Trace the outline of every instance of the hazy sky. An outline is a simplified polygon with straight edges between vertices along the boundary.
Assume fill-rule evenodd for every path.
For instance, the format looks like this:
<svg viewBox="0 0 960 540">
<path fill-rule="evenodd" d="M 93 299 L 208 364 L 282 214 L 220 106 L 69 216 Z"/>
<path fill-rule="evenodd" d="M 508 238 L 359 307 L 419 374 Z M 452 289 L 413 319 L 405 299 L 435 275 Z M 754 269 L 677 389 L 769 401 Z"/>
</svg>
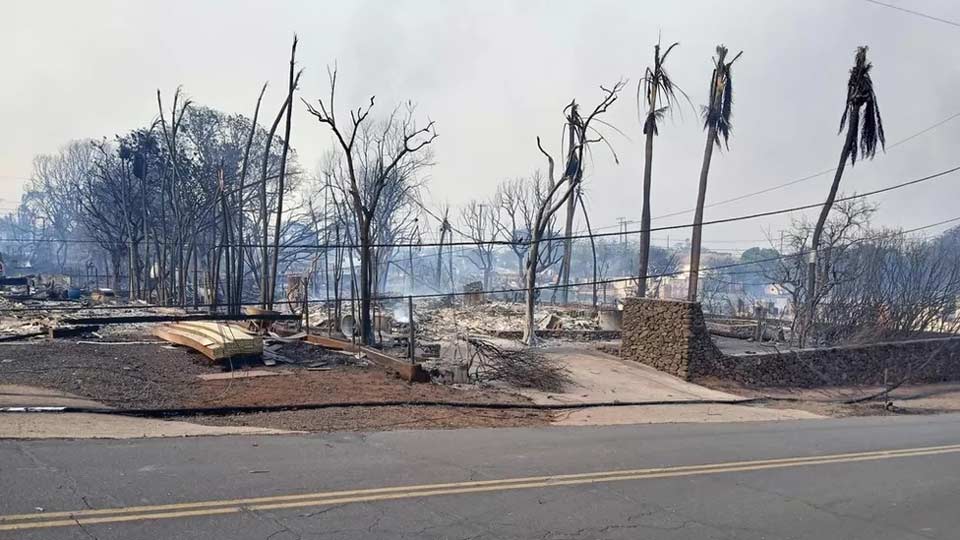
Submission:
<svg viewBox="0 0 960 540">
<path fill-rule="evenodd" d="M 401 100 L 415 100 L 421 117 L 437 121 L 436 166 L 430 170 L 428 202 L 460 204 L 471 198 L 491 196 L 498 181 L 528 174 L 546 166 L 534 143 L 539 134 L 555 152 L 559 149 L 563 106 L 574 97 L 587 108 L 596 103 L 600 86 L 629 78 L 628 88 L 605 119 L 627 135 L 607 131 L 621 164 L 599 145 L 587 165 L 588 202 L 595 227 L 614 225 L 618 217 L 639 219 L 643 140 L 637 116 L 636 85 L 658 39 L 681 42 L 669 59 L 668 70 L 697 106 L 704 102 L 714 47 L 720 42 L 744 54 L 734 67 L 734 130 L 729 152 L 714 153 L 707 203 L 776 185 L 835 166 L 843 140 L 836 134 L 855 46 L 866 43 L 889 145 L 960 111 L 960 28 L 858 0 L 608 1 L 463 1 L 271 2 L 208 1 L 118 2 L 3 1 L 0 19 L 0 123 L 0 211 L 15 206 L 35 154 L 53 152 L 70 139 L 111 136 L 148 123 L 156 116 L 155 92 L 160 87 L 168 97 L 179 84 L 195 102 L 232 113 L 250 114 L 261 83 L 270 80 L 264 111 L 271 118 L 279 107 L 292 34 L 300 35 L 301 95 L 310 101 L 327 92 L 326 65 L 338 62 L 340 72 L 339 108 L 361 105 L 372 93 L 378 97 L 375 112 L 386 113 Z M 653 216 L 689 209 L 695 201 L 704 137 L 698 117 L 688 107 L 662 128 L 655 144 Z M 842 189 L 847 192 L 870 190 L 960 165 L 960 121 L 959 117 L 847 172 Z M 959 215 L 960 173 L 880 197 L 876 224 L 912 228 Z M 831 179 L 828 175 L 760 196 L 706 210 L 706 220 L 823 200 Z M 705 228 L 706 245 L 748 246 L 789 222 L 789 216 Z M 312 168 L 330 145 L 329 133 L 299 106 L 295 109 L 292 140 L 303 166 Z M 946 19 L 960 21 L 960 4 L 954 0 L 885 0 Z M 690 214 L 653 222 L 659 224 L 689 222 Z M 677 230 L 673 240 L 689 236 Z"/>
</svg>

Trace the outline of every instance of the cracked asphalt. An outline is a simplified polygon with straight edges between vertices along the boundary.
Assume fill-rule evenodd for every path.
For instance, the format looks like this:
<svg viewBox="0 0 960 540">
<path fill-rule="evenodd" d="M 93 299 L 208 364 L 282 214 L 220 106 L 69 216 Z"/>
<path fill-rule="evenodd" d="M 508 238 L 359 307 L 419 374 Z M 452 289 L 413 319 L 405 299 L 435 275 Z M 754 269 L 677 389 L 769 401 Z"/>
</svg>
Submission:
<svg viewBox="0 0 960 540">
<path fill-rule="evenodd" d="M 0 516 L 236 499 L 429 484 L 472 482 L 536 476 L 739 462 L 960 444 L 960 415 L 854 418 L 766 423 L 493 429 L 275 436 L 202 437 L 181 439 L 0 441 Z M 241 505 L 232 513 L 96 523 L 72 517 L 74 525 L 0 532 L 0 539 L 150 539 L 203 538 L 218 539 L 409 538 L 664 539 L 956 539 L 960 522 L 960 452 L 872 460 L 833 462 L 812 465 L 489 491 L 258 510 Z"/>
</svg>

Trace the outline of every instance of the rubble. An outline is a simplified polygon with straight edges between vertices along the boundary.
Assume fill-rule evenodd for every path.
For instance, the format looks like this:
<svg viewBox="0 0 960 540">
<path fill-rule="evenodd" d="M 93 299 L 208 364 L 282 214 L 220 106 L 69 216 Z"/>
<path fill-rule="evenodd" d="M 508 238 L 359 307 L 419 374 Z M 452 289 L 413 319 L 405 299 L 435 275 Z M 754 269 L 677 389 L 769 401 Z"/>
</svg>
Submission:
<svg viewBox="0 0 960 540">
<path fill-rule="evenodd" d="M 456 334 L 487 335 L 505 331 L 522 331 L 524 324 L 524 312 L 522 304 L 502 302 L 488 302 L 467 307 L 434 305 L 418 305 L 416 309 L 417 329 L 418 340 L 439 341 Z M 600 330 L 598 319 L 592 308 L 552 306 L 540 306 L 535 312 L 535 319 L 538 329 L 559 330 L 582 330 L 593 331 Z"/>
</svg>

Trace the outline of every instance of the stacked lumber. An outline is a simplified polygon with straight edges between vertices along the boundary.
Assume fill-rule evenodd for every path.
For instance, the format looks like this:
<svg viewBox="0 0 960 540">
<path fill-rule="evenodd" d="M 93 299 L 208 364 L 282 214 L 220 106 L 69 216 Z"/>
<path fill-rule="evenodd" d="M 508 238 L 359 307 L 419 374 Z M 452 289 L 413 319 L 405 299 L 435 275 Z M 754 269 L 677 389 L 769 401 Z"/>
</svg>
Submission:
<svg viewBox="0 0 960 540">
<path fill-rule="evenodd" d="M 250 333 L 238 326 L 220 322 L 202 321 L 189 321 L 161 326 L 154 330 L 154 335 L 169 342 L 189 347 L 203 354 L 213 361 L 219 361 L 235 357 L 248 356 L 261 356 L 263 351 L 262 337 Z"/>
</svg>

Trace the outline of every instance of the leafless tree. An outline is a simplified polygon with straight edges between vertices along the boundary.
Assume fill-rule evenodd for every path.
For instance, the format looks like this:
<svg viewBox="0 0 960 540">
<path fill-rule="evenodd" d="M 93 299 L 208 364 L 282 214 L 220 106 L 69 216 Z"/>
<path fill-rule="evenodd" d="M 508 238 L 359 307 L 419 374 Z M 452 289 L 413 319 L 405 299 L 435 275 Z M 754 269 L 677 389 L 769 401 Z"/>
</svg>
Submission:
<svg viewBox="0 0 960 540">
<path fill-rule="evenodd" d="M 549 190 L 549 186 L 538 169 L 528 178 L 519 178 L 502 182 L 498 187 L 493 201 L 500 207 L 502 217 L 499 222 L 498 239 L 512 243 L 508 246 L 518 259 L 518 275 L 523 276 L 527 254 L 530 248 L 529 242 L 536 214 Z M 560 262 L 563 252 L 563 240 L 549 240 L 560 236 L 556 226 L 556 214 L 547 221 L 541 245 L 538 267 L 540 272 L 546 271 Z"/>
<path fill-rule="evenodd" d="M 821 241 L 821 254 L 818 258 L 817 271 L 819 284 L 813 305 L 819 304 L 831 295 L 835 288 L 855 280 L 860 268 L 843 263 L 846 252 L 867 234 L 870 218 L 876 209 L 860 200 L 851 200 L 839 203 L 835 206 L 833 215 L 825 224 Z M 809 325 L 800 325 L 806 313 L 805 309 L 811 304 L 808 300 L 807 278 L 808 264 L 799 254 L 803 254 L 814 227 L 807 219 L 795 220 L 790 228 L 784 234 L 781 243 L 783 251 L 787 253 L 772 264 L 763 266 L 764 276 L 788 295 L 791 309 L 794 315 L 791 322 L 791 334 L 800 346 L 807 345 L 810 336 L 807 330 Z"/>
<path fill-rule="evenodd" d="M 266 309 L 272 309 L 275 293 L 279 254 L 281 249 L 280 244 L 282 224 L 284 213 L 284 190 L 287 172 L 287 158 L 290 147 L 290 136 L 294 96 L 302 70 L 295 74 L 296 52 L 298 40 L 294 34 L 291 50 L 289 65 L 288 88 L 285 104 L 285 127 L 283 139 L 283 149 L 281 155 L 277 194 L 276 212 L 273 243 L 272 264 L 267 266 L 268 260 L 264 261 L 264 275 L 269 276 L 266 291 Z M 267 224 L 265 220 L 264 225 L 266 231 Z"/>
<path fill-rule="evenodd" d="M 564 170 L 559 179 L 554 177 L 555 160 L 543 147 L 538 136 L 537 140 L 538 148 L 548 161 L 548 189 L 546 195 L 537 210 L 531 229 L 531 246 L 527 256 L 526 271 L 526 294 L 524 340 L 529 345 L 534 345 L 536 341 L 534 322 L 534 314 L 537 270 L 540 258 L 540 243 L 554 214 L 574 196 L 583 174 L 583 159 L 588 145 L 605 140 L 592 132 L 591 123 L 599 116 L 605 113 L 616 100 L 624 85 L 624 81 L 619 81 L 610 88 L 601 87 L 602 97 L 598 105 L 585 117 L 579 114 L 575 101 L 566 107 L 567 124 L 575 127 L 572 134 L 574 142 L 570 147 L 565 160 Z"/>
<path fill-rule="evenodd" d="M 461 220 L 466 234 L 470 241 L 474 242 L 474 247 L 465 252 L 465 257 L 481 273 L 484 290 L 491 290 L 491 278 L 495 265 L 495 251 L 496 245 L 492 243 L 501 227 L 501 207 L 493 203 L 485 203 L 474 200 L 470 200 L 461 210 Z"/>
<path fill-rule="evenodd" d="M 373 290 L 373 223 L 385 188 L 390 181 L 399 177 L 398 168 L 413 166 L 424 159 L 421 151 L 434 141 L 437 135 L 432 120 L 424 127 L 418 127 L 414 119 L 414 109 L 411 105 L 403 109 L 395 109 L 375 130 L 369 129 L 368 119 L 375 102 L 372 96 L 367 105 L 350 111 L 350 123 L 346 125 L 339 122 L 335 112 L 335 98 L 337 71 L 329 69 L 330 93 L 326 100 L 320 99 L 316 108 L 305 101 L 309 111 L 321 123 L 330 128 L 346 162 L 346 175 L 349 185 L 348 190 L 360 244 L 360 317 L 361 339 L 367 345 L 374 341 L 371 313 Z M 362 133 L 372 144 L 357 147 L 356 143 Z"/>
<path fill-rule="evenodd" d="M 41 222 L 44 230 L 49 230 L 56 241 L 56 263 L 60 272 L 64 272 L 74 234 L 82 218 L 79 214 L 76 189 L 92 171 L 93 147 L 89 142 L 74 141 L 54 155 L 41 155 L 34 159 L 32 176 L 24 190 L 23 202 Z"/>
</svg>

